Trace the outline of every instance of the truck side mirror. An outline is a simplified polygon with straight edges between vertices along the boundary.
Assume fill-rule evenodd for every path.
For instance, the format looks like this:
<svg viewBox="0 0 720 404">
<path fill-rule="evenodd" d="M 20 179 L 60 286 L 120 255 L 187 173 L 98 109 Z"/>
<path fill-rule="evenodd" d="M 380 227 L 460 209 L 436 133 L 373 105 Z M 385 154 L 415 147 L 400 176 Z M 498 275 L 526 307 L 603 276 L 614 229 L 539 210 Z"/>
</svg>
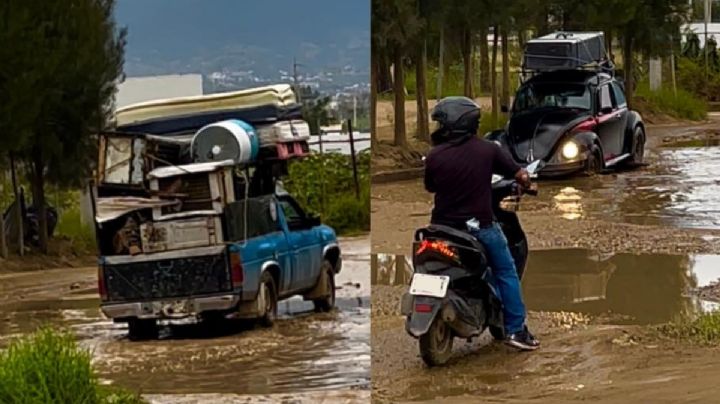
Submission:
<svg viewBox="0 0 720 404">
<path fill-rule="evenodd" d="M 306 222 L 308 227 L 316 227 L 321 225 L 322 223 L 320 217 L 312 215 L 308 215 Z"/>
</svg>

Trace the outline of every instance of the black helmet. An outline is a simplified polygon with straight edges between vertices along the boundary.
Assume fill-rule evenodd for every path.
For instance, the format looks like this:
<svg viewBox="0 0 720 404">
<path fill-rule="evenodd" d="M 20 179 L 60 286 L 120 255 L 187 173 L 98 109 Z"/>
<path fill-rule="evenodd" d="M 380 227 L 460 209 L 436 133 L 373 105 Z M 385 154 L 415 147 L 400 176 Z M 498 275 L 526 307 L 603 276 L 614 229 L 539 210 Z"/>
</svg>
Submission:
<svg viewBox="0 0 720 404">
<path fill-rule="evenodd" d="M 442 98 L 433 109 L 431 115 L 431 119 L 439 123 L 439 128 L 433 135 L 433 140 L 440 141 L 442 137 L 448 140 L 469 135 L 474 135 L 478 130 L 481 113 L 480 107 L 471 99 L 467 97 L 455 96 Z"/>
</svg>

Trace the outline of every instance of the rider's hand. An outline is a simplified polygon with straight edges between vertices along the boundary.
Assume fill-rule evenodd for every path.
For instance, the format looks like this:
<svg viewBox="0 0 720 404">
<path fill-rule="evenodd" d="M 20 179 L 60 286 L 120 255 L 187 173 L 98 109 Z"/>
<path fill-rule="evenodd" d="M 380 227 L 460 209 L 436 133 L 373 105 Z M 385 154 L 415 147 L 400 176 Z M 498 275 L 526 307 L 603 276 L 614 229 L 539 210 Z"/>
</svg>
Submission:
<svg viewBox="0 0 720 404">
<path fill-rule="evenodd" d="M 522 168 L 516 174 L 515 178 L 517 182 L 521 185 L 526 188 L 528 188 L 532 185 L 531 183 L 529 174 L 526 169 Z"/>
</svg>

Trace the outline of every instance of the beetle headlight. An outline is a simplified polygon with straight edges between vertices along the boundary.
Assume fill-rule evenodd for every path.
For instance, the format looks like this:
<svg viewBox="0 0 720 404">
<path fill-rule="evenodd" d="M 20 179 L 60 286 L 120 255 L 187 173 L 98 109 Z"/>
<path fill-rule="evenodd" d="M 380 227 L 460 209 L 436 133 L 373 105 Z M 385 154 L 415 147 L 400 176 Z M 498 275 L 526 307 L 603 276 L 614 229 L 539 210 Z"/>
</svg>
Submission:
<svg viewBox="0 0 720 404">
<path fill-rule="evenodd" d="M 573 159 L 577 157 L 579 153 L 579 149 L 577 144 L 574 141 L 570 140 L 565 143 L 562 147 L 562 154 L 564 158 L 569 159 Z"/>
</svg>

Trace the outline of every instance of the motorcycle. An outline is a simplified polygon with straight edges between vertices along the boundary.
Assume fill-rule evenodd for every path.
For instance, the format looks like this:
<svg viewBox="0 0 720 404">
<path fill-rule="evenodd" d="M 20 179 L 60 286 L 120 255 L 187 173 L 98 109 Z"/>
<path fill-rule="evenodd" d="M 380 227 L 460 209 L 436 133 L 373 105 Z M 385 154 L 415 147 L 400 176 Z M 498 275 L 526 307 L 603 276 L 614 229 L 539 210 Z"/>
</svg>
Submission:
<svg viewBox="0 0 720 404">
<path fill-rule="evenodd" d="M 454 337 L 470 340 L 488 329 L 495 339 L 502 341 L 505 337 L 503 322 L 502 303 L 498 293 L 492 285 L 492 271 L 489 266 L 484 247 L 471 233 L 440 225 L 430 225 L 416 230 L 413 245 L 413 264 L 414 272 L 409 289 L 403 296 L 401 302 L 401 313 L 406 316 L 406 331 L 419 341 L 419 347 L 422 359 L 429 366 L 442 366 L 450 359 Z M 514 196 L 516 209 L 523 194 L 537 195 L 537 190 L 532 188 L 526 189 L 514 180 L 493 176 L 492 185 L 492 201 L 493 213 L 508 241 L 509 248 L 517 269 L 518 277 L 522 279 L 528 255 L 527 239 L 515 211 L 503 209 L 500 202 Z M 526 167 L 532 178 L 541 168 L 541 161 L 536 161 Z"/>
</svg>

